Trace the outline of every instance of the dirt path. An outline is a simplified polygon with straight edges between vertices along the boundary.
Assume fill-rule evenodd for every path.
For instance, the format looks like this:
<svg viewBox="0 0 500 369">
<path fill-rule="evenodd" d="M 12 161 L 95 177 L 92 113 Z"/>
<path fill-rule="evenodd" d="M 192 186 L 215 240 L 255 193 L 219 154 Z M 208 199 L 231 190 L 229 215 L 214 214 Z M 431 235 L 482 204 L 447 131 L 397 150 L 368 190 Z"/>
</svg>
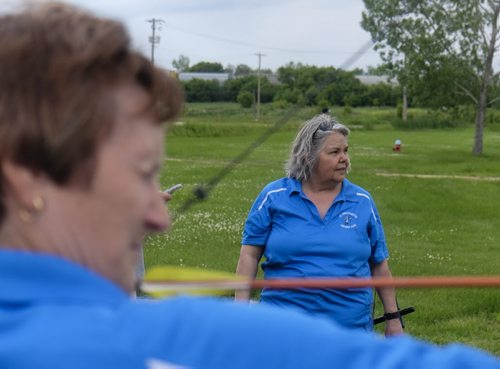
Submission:
<svg viewBox="0 0 500 369">
<path fill-rule="evenodd" d="M 434 179 L 457 179 L 475 181 L 491 181 L 495 182 L 496 181 L 500 182 L 500 177 L 482 176 L 475 176 L 453 175 L 446 175 L 424 174 L 408 174 L 394 173 L 380 172 L 375 174 L 379 176 L 392 177 L 404 177 L 411 178 Z"/>
</svg>

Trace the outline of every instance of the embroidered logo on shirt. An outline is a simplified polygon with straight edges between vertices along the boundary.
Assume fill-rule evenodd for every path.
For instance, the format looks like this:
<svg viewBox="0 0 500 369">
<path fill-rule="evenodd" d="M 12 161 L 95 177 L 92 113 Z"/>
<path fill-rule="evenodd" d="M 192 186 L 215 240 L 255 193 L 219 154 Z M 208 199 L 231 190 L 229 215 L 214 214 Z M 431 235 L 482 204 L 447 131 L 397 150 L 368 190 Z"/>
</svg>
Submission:
<svg viewBox="0 0 500 369">
<path fill-rule="evenodd" d="M 147 368 L 150 369 L 188 369 L 188 368 L 184 366 L 180 366 L 156 359 L 148 359 L 146 363 Z"/>
<path fill-rule="evenodd" d="M 359 217 L 355 214 L 350 212 L 344 212 L 339 215 L 339 216 L 342 220 L 341 224 L 341 227 L 349 229 L 351 228 L 355 228 L 357 225 L 355 220 Z"/>
</svg>

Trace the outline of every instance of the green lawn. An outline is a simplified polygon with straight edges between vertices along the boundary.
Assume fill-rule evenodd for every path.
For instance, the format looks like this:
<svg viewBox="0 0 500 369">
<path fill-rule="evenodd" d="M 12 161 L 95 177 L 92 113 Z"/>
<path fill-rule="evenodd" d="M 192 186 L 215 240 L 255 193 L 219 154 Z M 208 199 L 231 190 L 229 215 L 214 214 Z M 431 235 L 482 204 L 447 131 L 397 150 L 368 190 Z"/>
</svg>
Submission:
<svg viewBox="0 0 500 369">
<path fill-rule="evenodd" d="M 364 187 L 372 193 L 382 218 L 391 255 L 391 268 L 395 276 L 480 275 L 499 275 L 500 245 L 500 130 L 487 127 L 484 137 L 484 155 L 477 157 L 471 155 L 473 127 L 444 130 L 393 130 L 390 125 L 380 124 L 369 129 L 353 129 L 349 142 L 353 170 L 349 176 L 350 180 Z M 247 213 L 255 197 L 267 182 L 283 176 L 283 166 L 298 123 L 315 112 L 311 109 L 302 111 L 290 120 L 289 124 L 272 136 L 218 183 L 205 201 L 197 204 L 181 214 L 178 210 L 191 196 L 195 188 L 211 179 L 258 137 L 270 123 L 279 119 L 281 112 L 268 112 L 263 122 L 254 122 L 250 113 L 234 114 L 229 119 L 224 113 L 225 107 L 217 106 L 210 112 L 207 104 L 205 114 L 192 108 L 184 118 L 185 126 L 174 128 L 167 139 L 167 156 L 160 180 L 164 187 L 181 182 L 185 188 L 175 193 L 169 209 L 175 216 L 174 228 L 168 233 L 149 237 L 146 243 L 146 265 L 169 264 L 192 267 L 234 271 L 238 259 L 242 227 Z M 500 355 L 500 288 L 441 289 L 399 289 L 398 296 L 401 307 L 414 306 L 417 311 L 406 318 L 407 333 L 439 344 L 455 341 L 463 342 Z M 392 144 L 397 137 L 403 141 L 402 153 L 392 153 Z M 186 126 L 205 125 L 202 130 L 186 131 Z"/>
</svg>

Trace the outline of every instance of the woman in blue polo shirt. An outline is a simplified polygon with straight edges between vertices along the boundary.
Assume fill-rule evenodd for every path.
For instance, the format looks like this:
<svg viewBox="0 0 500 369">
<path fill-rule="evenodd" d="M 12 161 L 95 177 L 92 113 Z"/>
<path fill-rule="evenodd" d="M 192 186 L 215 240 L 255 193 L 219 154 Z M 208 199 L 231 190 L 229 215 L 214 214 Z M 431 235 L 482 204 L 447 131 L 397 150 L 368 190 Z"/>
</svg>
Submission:
<svg viewBox="0 0 500 369">
<path fill-rule="evenodd" d="M 236 273 L 255 279 L 259 262 L 264 255 L 265 261 L 261 264 L 266 278 L 327 277 L 387 277 L 391 275 L 388 263 L 388 253 L 382 224 L 373 200 L 368 192 L 345 178 L 350 166 L 348 151 L 348 128 L 337 122 L 329 114 L 321 114 L 306 122 L 295 139 L 286 168 L 287 176 L 267 185 L 258 196 L 251 209 L 244 227 L 241 251 Z M 373 293 L 371 288 L 353 288 L 348 290 L 318 289 L 282 290 L 264 289 L 261 294 L 261 302 L 296 309 L 315 315 L 325 316 L 346 327 L 373 331 L 372 314 Z M 385 313 L 393 313 L 398 311 L 394 288 L 378 288 L 377 292 L 383 305 Z M 402 325 L 396 313 L 393 319 L 387 320 L 385 332 L 387 336 L 402 333 Z M 249 300 L 249 291 L 239 291 L 236 295 L 236 300 Z"/>
</svg>

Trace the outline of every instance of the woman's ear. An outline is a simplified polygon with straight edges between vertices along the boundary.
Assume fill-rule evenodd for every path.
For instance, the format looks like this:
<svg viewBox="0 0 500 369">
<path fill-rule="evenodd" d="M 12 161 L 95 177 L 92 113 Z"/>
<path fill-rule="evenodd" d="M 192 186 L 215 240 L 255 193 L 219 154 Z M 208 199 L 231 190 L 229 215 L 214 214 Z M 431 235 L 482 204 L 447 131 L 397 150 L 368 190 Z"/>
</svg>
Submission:
<svg viewBox="0 0 500 369">
<path fill-rule="evenodd" d="M 33 171 L 24 166 L 14 163 L 9 160 L 2 161 L 1 168 L 4 182 L 3 186 L 3 190 L 5 198 L 11 200 L 18 205 L 18 208 L 30 210 L 34 207 L 34 199 L 41 197 L 41 187 L 40 176 L 36 175 Z"/>
</svg>

